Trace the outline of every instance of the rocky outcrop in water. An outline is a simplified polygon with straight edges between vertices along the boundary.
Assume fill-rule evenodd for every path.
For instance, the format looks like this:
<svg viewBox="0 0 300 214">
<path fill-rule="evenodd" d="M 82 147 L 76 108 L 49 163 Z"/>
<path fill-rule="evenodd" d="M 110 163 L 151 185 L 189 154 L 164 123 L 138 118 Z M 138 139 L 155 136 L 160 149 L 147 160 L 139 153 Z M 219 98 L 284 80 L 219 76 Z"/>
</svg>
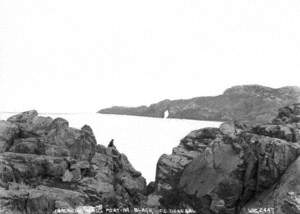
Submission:
<svg viewBox="0 0 300 214">
<path fill-rule="evenodd" d="M 299 178 L 300 168 L 299 162 L 300 148 L 300 103 L 280 109 L 277 117 L 269 124 L 250 126 L 235 122 L 224 123 L 218 128 L 206 128 L 193 131 L 181 140 L 179 146 L 175 147 L 171 155 L 162 155 L 157 163 L 156 180 L 147 201 L 150 206 L 181 208 L 183 207 L 195 209 L 197 213 L 206 214 L 229 214 L 248 213 L 263 209 L 268 213 L 283 214 L 289 214 L 300 213 L 300 182 Z"/>
<path fill-rule="evenodd" d="M 279 108 L 298 102 L 300 99 L 300 88 L 296 87 L 285 87 L 277 89 L 256 85 L 245 85 L 243 86 L 237 86 L 227 89 L 222 95 L 210 97 L 198 97 L 190 99 L 172 100 L 166 100 L 147 106 L 142 106 L 133 108 L 129 107 L 121 107 L 117 106 L 110 108 L 100 110 L 99 113 L 108 114 L 134 115 L 139 116 L 158 117 L 163 118 L 165 111 L 169 111 L 169 118 L 189 119 L 202 120 L 223 121 L 236 120 L 253 123 L 263 123 L 270 122 L 276 115 Z"/>
<path fill-rule="evenodd" d="M 96 206 L 101 205 L 111 207 L 126 207 L 139 206 L 145 197 L 146 183 L 140 172 L 136 171 L 131 165 L 125 155 L 120 153 L 114 146 L 108 147 L 97 145 L 92 129 L 86 125 L 80 129 L 71 128 L 66 120 L 59 118 L 53 119 L 49 117 L 38 116 L 37 111 L 28 111 L 12 117 L 4 121 L 0 121 L 0 214 L 49 214 L 58 209 L 66 209 L 86 205 Z"/>
</svg>

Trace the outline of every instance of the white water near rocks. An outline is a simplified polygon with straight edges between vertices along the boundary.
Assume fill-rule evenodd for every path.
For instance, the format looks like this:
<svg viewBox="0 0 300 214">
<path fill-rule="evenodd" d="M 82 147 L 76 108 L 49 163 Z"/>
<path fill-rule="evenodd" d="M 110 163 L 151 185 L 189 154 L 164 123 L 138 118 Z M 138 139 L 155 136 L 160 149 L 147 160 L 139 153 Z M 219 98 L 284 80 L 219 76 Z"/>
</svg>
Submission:
<svg viewBox="0 0 300 214">
<path fill-rule="evenodd" d="M 131 163 L 137 170 L 141 172 L 148 182 L 153 181 L 155 177 L 156 165 L 158 159 L 164 153 L 169 154 L 172 152 L 172 148 L 178 145 L 181 139 L 191 131 L 194 130 L 206 127 L 218 127 L 220 122 L 201 121 L 191 120 L 154 118 L 117 115 L 109 115 L 92 113 L 90 114 L 39 114 L 45 116 L 51 116 L 52 118 L 61 117 L 69 121 L 70 127 L 80 128 L 84 125 L 87 124 L 91 126 L 97 139 L 97 142 L 106 146 L 113 139 L 118 150 L 126 155 Z M 4 119 L 15 114 L 0 113 L 0 119 Z"/>
</svg>

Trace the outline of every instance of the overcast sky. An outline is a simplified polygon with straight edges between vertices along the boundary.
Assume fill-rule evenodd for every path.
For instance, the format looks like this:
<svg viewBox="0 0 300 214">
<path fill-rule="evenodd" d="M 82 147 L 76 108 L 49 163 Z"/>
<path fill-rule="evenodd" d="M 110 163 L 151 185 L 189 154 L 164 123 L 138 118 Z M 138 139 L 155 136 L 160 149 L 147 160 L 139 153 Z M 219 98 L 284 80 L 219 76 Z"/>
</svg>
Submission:
<svg viewBox="0 0 300 214">
<path fill-rule="evenodd" d="M 151 103 L 164 99 L 186 98 L 204 95 L 215 95 L 221 93 L 228 87 L 241 84 L 261 84 L 273 87 L 280 87 L 288 85 L 300 85 L 300 0 L 191 0 L 187 1 L 181 0 L 108 0 L 104 1 L 98 0 L 48 0 L 22 1 L 0 0 L 0 111 L 21 111 L 34 108 L 40 111 L 57 112 L 91 112 L 113 105 L 121 105 L 132 106 Z"/>
</svg>

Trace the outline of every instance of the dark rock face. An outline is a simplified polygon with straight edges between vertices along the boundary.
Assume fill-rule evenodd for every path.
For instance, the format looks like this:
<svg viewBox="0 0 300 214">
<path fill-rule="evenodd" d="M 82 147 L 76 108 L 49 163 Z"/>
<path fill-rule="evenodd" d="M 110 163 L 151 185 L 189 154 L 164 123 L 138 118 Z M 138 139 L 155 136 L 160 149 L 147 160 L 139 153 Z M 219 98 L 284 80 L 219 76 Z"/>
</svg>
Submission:
<svg viewBox="0 0 300 214">
<path fill-rule="evenodd" d="M 17 126 L 17 125 L 14 124 L 7 121 L 0 121 L 0 152 L 4 152 L 5 151 L 10 147 L 13 142 L 14 138 L 19 134 L 19 130 Z"/>
<path fill-rule="evenodd" d="M 270 88 L 257 85 L 246 85 L 244 86 L 237 86 L 227 89 L 222 95 L 211 97 L 199 97 L 183 100 L 166 100 L 147 106 L 142 106 L 134 108 L 117 106 L 110 108 L 100 110 L 99 113 L 108 114 L 137 115 L 135 116 L 163 117 L 166 110 L 168 110 L 170 118 L 190 119 L 201 120 L 223 121 L 236 120 L 254 123 L 261 123 L 270 122 L 276 115 L 279 108 L 298 102 L 300 95 L 300 88 L 296 87 L 285 87 L 277 89 Z"/>
<path fill-rule="evenodd" d="M 273 208 L 276 214 L 298 214 L 300 210 L 300 200 L 299 196 L 300 188 L 300 158 L 296 158 L 298 159 L 292 163 L 278 182 L 267 191 L 262 194 L 255 200 L 250 201 L 243 209 L 241 213 L 247 213 L 247 210 L 259 207 L 268 208 Z"/>
<path fill-rule="evenodd" d="M 299 194 L 299 178 L 300 168 L 298 162 L 300 153 L 299 122 L 295 119 L 300 113 L 297 108 L 298 104 L 281 109 L 273 123 L 251 126 L 247 126 L 240 123 L 224 123 L 218 128 L 207 128 L 194 131 L 187 135 L 173 151 L 171 155 L 162 155 L 158 161 L 155 184 L 155 191 L 149 195 L 149 198 L 157 197 L 160 202 L 158 206 L 175 208 L 192 207 L 198 213 L 209 214 L 218 213 L 227 214 L 248 213 L 244 210 L 255 207 L 260 208 L 269 206 L 279 211 L 274 213 L 300 213 Z"/>
<path fill-rule="evenodd" d="M 125 155 L 121 154 L 115 147 L 105 147 L 97 144 L 91 128 L 86 125 L 79 130 L 70 127 L 67 121 L 61 118 L 54 119 L 47 117 L 40 117 L 36 111 L 28 111 L 12 117 L 5 121 L 0 121 L 0 213 L 15 214 L 36 214 L 53 213 L 54 209 L 65 208 L 73 208 L 84 205 L 100 205 L 112 207 L 125 207 L 140 206 L 141 201 L 145 200 L 146 182 L 139 172 L 134 169 Z"/>
<path fill-rule="evenodd" d="M 283 107 L 279 109 L 279 113 L 277 117 L 273 120 L 273 123 L 278 124 L 298 123 L 300 122 L 300 104 L 298 103 L 293 105 Z"/>
<path fill-rule="evenodd" d="M 78 192 L 69 190 L 51 187 L 43 186 L 38 186 L 34 188 L 29 187 L 24 185 L 20 185 L 16 186 L 11 186 L 9 190 L 6 190 L 0 187 L 0 209 L 1 213 L 15 214 L 30 213 L 34 214 L 39 213 L 52 214 L 56 208 L 70 208 L 78 206 L 84 203 L 87 198 L 87 196 Z"/>
</svg>

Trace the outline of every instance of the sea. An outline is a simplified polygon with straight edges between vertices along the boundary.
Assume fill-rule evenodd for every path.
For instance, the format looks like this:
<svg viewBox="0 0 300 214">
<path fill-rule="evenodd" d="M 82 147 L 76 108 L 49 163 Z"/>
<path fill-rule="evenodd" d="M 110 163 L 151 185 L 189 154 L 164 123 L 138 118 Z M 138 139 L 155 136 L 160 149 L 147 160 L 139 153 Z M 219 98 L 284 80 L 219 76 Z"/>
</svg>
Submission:
<svg viewBox="0 0 300 214">
<path fill-rule="evenodd" d="M 126 155 L 133 166 L 136 170 L 140 171 L 147 181 L 147 183 L 155 180 L 156 165 L 159 158 L 162 154 L 172 154 L 172 148 L 176 147 L 180 142 L 180 140 L 190 132 L 194 130 L 206 127 L 217 127 L 221 124 L 220 122 L 204 121 L 182 119 L 156 118 L 133 116 L 117 115 L 91 113 L 69 114 L 67 113 L 42 113 L 41 116 L 49 116 L 53 118 L 61 117 L 69 121 L 70 127 L 79 128 L 86 124 L 92 127 L 93 131 L 98 143 L 107 146 L 111 139 L 114 139 L 114 143 L 118 150 Z M 0 120 L 6 119 L 10 116 L 14 115 L 16 113 L 0 113 Z"/>
</svg>

